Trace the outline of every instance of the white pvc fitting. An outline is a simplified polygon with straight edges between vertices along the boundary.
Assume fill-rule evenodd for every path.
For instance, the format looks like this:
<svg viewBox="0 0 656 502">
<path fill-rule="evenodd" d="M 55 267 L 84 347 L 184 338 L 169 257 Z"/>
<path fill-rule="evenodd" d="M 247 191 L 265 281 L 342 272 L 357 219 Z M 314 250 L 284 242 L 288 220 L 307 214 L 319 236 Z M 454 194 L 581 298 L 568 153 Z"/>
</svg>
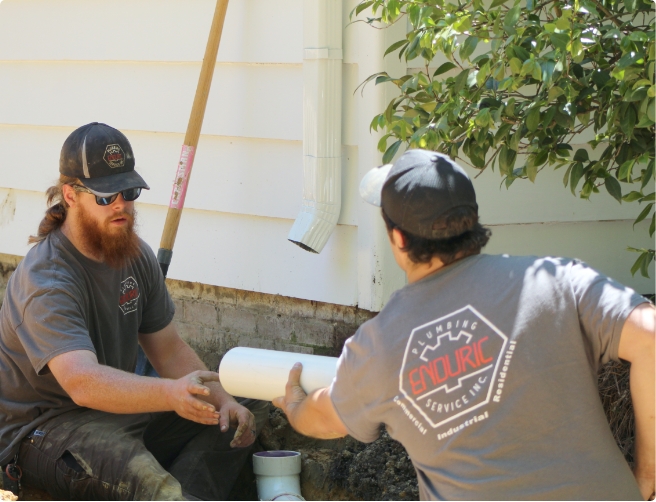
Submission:
<svg viewBox="0 0 656 502">
<path fill-rule="evenodd" d="M 256 476 L 256 480 L 259 500 L 271 501 L 284 500 L 305 500 L 301 495 L 299 475 L 301 471 L 301 456 L 299 452 L 278 450 L 255 453 L 253 457 L 253 471 Z"/>
<path fill-rule="evenodd" d="M 285 386 L 294 363 L 300 362 L 304 365 L 299 383 L 305 392 L 309 393 L 317 389 L 330 386 L 336 374 L 337 358 L 244 347 L 238 347 L 230 350 L 224 355 L 219 367 L 219 375 L 222 386 L 230 394 L 234 396 L 270 401 L 277 397 L 285 395 Z"/>
</svg>

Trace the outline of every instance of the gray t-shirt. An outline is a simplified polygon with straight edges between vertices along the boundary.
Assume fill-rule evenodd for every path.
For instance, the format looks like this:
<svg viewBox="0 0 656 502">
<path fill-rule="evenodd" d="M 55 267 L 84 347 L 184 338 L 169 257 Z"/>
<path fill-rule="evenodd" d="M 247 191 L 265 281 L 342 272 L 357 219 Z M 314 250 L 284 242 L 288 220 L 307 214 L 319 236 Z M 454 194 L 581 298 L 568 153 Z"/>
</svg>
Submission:
<svg viewBox="0 0 656 502">
<path fill-rule="evenodd" d="M 77 407 L 49 371 L 47 364 L 54 356 L 71 351 L 86 350 L 94 352 L 100 364 L 130 372 L 134 371 L 137 359 L 138 333 L 153 333 L 166 327 L 174 316 L 174 307 L 166 288 L 163 276 L 153 252 L 145 242 L 141 241 L 142 255 L 118 271 L 83 256 L 60 231 L 55 231 L 29 251 L 10 279 L 0 314 L 0 465 L 7 463 L 15 453 L 21 438 L 48 419 Z"/>
<path fill-rule="evenodd" d="M 597 371 L 601 364 L 618 358 L 618 347 L 623 324 L 632 310 L 647 299 L 578 261 L 569 259 L 475 255 L 455 263 L 422 280 L 396 291 L 379 315 L 363 325 L 345 344 L 330 393 L 336 409 L 353 438 L 369 443 L 377 438 L 383 423 L 392 437 L 403 444 L 417 470 L 421 499 L 587 499 L 600 500 L 641 498 L 636 482 L 612 436 L 597 391 Z"/>
</svg>

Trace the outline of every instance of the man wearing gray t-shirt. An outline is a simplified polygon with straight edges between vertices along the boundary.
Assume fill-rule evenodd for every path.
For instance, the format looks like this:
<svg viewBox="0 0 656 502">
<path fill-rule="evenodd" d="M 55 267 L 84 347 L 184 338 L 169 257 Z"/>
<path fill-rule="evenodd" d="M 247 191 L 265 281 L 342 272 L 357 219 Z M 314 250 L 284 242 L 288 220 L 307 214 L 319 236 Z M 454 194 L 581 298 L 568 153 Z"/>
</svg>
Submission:
<svg viewBox="0 0 656 502">
<path fill-rule="evenodd" d="M 378 316 L 364 324 L 345 344 L 332 385 L 306 396 L 299 384 L 301 364 L 292 368 L 285 396 L 273 401 L 285 411 L 293 427 L 307 436 L 333 438 L 348 434 L 365 443 L 377 439 L 383 424 L 391 437 L 403 443 L 417 472 L 421 499 L 598 499 L 647 499 L 654 494 L 654 308 L 644 297 L 574 259 L 481 255 L 491 233 L 478 223 L 478 208 L 472 183 L 462 168 L 440 153 L 410 149 L 393 164 L 371 170 L 364 178 L 359 190 L 366 201 L 381 207 L 395 259 L 407 275 L 408 285 L 394 293 Z M 631 361 L 631 391 L 636 423 L 635 467 L 632 473 L 612 437 L 597 391 L 597 370 L 607 360 Z"/>
<path fill-rule="evenodd" d="M 4 474 L 4 488 L 18 491 L 20 481 L 44 490 L 61 499 L 180 500 L 187 499 L 225 500 L 246 458 L 258 428 L 267 414 L 262 402 L 247 403 L 258 417 L 224 391 L 215 372 L 211 372 L 179 336 L 172 322 L 174 307 L 153 251 L 134 233 L 134 201 L 147 185 L 134 169 L 135 161 L 129 140 L 116 129 L 96 122 L 78 128 L 66 139 L 61 152 L 59 182 L 47 191 L 49 208 L 32 241 L 36 243 L 16 269 L 9 282 L 0 314 L 0 465 Z M 162 379 L 134 375 L 140 344 Z"/>
</svg>

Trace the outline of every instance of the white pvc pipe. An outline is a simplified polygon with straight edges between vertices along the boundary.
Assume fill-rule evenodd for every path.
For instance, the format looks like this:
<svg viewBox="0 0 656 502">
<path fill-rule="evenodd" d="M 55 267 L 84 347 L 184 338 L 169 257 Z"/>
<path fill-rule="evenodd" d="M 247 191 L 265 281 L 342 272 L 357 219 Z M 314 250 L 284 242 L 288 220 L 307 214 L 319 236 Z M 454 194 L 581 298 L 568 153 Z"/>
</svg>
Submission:
<svg viewBox="0 0 656 502">
<path fill-rule="evenodd" d="M 301 495 L 299 475 L 301 471 L 301 457 L 299 452 L 291 451 L 266 451 L 253 454 L 253 471 L 256 476 L 258 495 L 259 500 L 305 500 Z"/>
<path fill-rule="evenodd" d="M 301 375 L 300 384 L 305 392 L 309 393 L 317 389 L 330 386 L 336 374 L 337 358 L 244 347 L 238 347 L 230 350 L 224 355 L 219 367 L 219 375 L 222 386 L 230 394 L 234 396 L 270 401 L 277 397 L 285 395 L 285 386 L 294 363 L 300 362 L 304 365 Z"/>
<path fill-rule="evenodd" d="M 304 0 L 303 109 L 303 199 L 301 209 L 288 235 L 288 240 L 311 252 L 320 253 L 337 224 L 341 208 L 341 147 L 342 91 L 342 0 Z"/>
</svg>

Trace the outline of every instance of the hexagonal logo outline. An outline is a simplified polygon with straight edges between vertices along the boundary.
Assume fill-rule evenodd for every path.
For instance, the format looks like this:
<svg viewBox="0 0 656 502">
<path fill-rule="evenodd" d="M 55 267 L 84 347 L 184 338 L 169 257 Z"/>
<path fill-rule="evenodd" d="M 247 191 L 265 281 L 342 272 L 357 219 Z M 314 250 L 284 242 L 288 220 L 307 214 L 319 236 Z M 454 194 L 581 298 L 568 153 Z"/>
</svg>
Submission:
<svg viewBox="0 0 656 502">
<path fill-rule="evenodd" d="M 509 342 L 508 337 L 470 304 L 462 308 L 413 329 L 407 343 L 399 377 L 399 389 L 408 401 L 426 420 L 432 427 L 436 428 L 483 406 L 490 403 L 501 363 Z M 418 405 L 414 397 L 409 395 L 404 387 L 404 374 L 415 335 L 430 326 L 436 326 L 466 311 L 468 311 L 479 319 L 495 334 L 501 339 L 501 345 L 496 351 L 496 360 L 486 367 L 458 378 L 458 385 L 449 389 L 448 383 L 437 387 L 419 397 L 420 400 L 445 388 L 445 394 L 453 391 L 463 386 L 463 381 L 486 371 L 492 366 L 492 374 L 487 389 L 487 394 L 483 400 L 463 409 L 457 413 L 451 415 L 437 422 L 428 415 L 422 407 Z M 425 354 L 428 349 L 435 350 L 440 344 L 442 339 L 448 336 L 449 342 L 457 341 L 463 336 L 467 339 L 466 344 L 475 336 L 461 328 L 456 337 L 449 331 L 436 337 L 436 342 L 434 346 L 424 348 L 422 354 L 416 357 L 426 361 Z"/>
<path fill-rule="evenodd" d="M 121 168 L 125 166 L 125 155 L 123 150 L 119 144 L 108 144 L 103 155 L 103 159 L 107 164 L 111 168 Z"/>
</svg>

